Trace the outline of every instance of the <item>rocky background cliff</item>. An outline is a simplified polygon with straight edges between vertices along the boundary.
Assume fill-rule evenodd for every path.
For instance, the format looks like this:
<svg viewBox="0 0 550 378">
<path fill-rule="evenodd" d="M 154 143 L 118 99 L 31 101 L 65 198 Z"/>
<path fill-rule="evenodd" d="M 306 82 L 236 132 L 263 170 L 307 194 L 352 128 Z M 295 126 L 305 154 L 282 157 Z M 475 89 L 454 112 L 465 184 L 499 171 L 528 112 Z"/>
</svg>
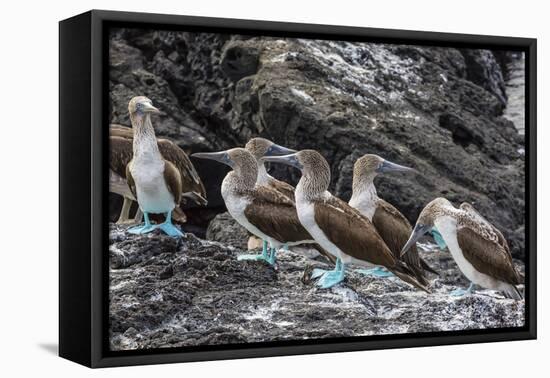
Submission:
<svg viewBox="0 0 550 378">
<path fill-rule="evenodd" d="M 382 278 L 367 277 L 349 268 L 344 282 L 328 290 L 319 288 L 309 279 L 312 268 L 333 269 L 332 265 L 312 249 L 297 248 L 279 252 L 277 265 L 273 267 L 261 262 L 239 261 L 235 257 L 246 252 L 246 248 L 200 239 L 189 233 L 179 240 L 163 235 L 159 231 L 139 236 L 128 234 L 125 226 L 111 225 L 109 257 L 110 263 L 109 337 L 111 350 L 141 349 L 311 339 L 516 327 L 525 325 L 525 302 L 506 299 L 498 292 L 481 289 L 471 295 L 455 297 L 448 295 L 453 289 L 468 287 L 468 282 L 459 271 L 450 253 L 441 251 L 434 244 L 419 244 L 420 254 L 441 276 L 430 275 L 432 293 L 428 294 L 413 288 L 396 277 Z M 524 273 L 524 265 L 518 260 L 516 264 L 520 272 Z M 225 232 L 239 231 L 229 227 Z M 239 240 L 246 239 L 246 232 Z"/>
<path fill-rule="evenodd" d="M 125 29 L 111 31 L 109 84 L 111 122 L 130 125 L 127 108 L 128 100 L 135 95 L 147 95 L 162 112 L 154 121 L 157 134 L 172 139 L 188 152 L 220 150 L 244 145 L 252 136 L 262 136 L 294 149 L 315 148 L 326 157 L 332 168 L 331 192 L 347 201 L 351 195 L 352 167 L 356 159 L 366 153 L 376 153 L 394 162 L 416 168 L 421 175 L 388 175 L 377 180 L 379 195 L 395 205 L 413 222 L 425 204 L 435 197 L 444 196 L 457 205 L 468 200 L 504 233 L 516 258 L 524 257 L 525 189 L 523 119 L 522 55 L 514 52 L 273 38 L 253 38 L 242 36 L 166 31 L 149 31 Z M 214 163 L 196 160 L 195 164 L 208 189 L 209 209 L 190 209 L 187 228 L 203 238 L 212 218 L 224 210 L 219 188 L 227 169 Z M 275 165 L 272 169 L 275 176 L 296 183 L 297 171 Z M 112 219 L 116 219 L 121 200 L 112 195 Z"/>
</svg>

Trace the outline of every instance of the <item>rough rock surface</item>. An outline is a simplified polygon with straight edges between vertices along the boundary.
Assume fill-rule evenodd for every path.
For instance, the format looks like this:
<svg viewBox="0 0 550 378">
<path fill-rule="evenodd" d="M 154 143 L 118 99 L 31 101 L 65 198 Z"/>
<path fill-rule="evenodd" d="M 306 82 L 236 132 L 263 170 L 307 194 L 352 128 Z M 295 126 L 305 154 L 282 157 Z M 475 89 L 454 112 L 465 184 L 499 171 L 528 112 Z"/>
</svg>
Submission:
<svg viewBox="0 0 550 378">
<path fill-rule="evenodd" d="M 247 230 L 234 220 L 228 212 L 219 214 L 209 223 L 206 234 L 206 239 L 219 242 L 232 247 L 242 249 L 247 249 L 247 240 L 249 237 Z"/>
<path fill-rule="evenodd" d="M 128 125 L 127 103 L 132 96 L 140 94 L 149 96 L 163 112 L 153 120 L 158 134 L 172 139 L 188 151 L 218 150 L 242 145 L 251 137 L 261 135 L 292 148 L 315 148 L 325 156 L 331 165 L 333 174 L 331 190 L 346 201 L 350 197 L 352 165 L 363 153 L 376 153 L 395 162 L 413 167 L 421 172 L 419 176 L 397 175 L 379 178 L 378 185 L 380 195 L 395 205 L 414 223 L 423 205 L 436 197 L 444 196 L 456 204 L 468 200 L 506 235 L 516 258 L 524 256 L 525 189 L 523 136 L 519 135 L 512 121 L 502 116 L 510 101 L 502 69 L 502 53 L 480 50 L 269 38 L 191 33 L 171 31 L 113 30 L 110 47 L 110 71 L 111 121 Z M 209 206 L 224 211 L 218 189 L 227 168 L 211 162 L 196 161 L 197 168 L 207 187 Z M 298 174 L 291 169 L 277 166 L 273 174 L 295 184 Z"/>
<path fill-rule="evenodd" d="M 201 240 L 188 233 L 179 241 L 157 233 L 140 236 L 127 234 L 122 226 L 110 225 L 110 345 L 113 350 L 241 343 L 297 339 L 388 334 L 521 326 L 524 322 L 524 302 L 505 299 L 498 293 L 488 290 L 480 290 L 472 295 L 460 298 L 449 297 L 449 291 L 467 285 L 449 254 L 435 252 L 432 245 L 423 245 L 420 252 L 430 264 L 441 272 L 441 277 L 432 276 L 434 294 L 428 294 L 415 290 L 396 278 L 374 279 L 350 270 L 345 282 L 329 290 L 321 290 L 308 281 L 304 271 L 314 267 L 329 268 L 321 259 L 315 260 L 293 251 L 281 251 L 276 269 L 259 262 L 238 262 L 235 257 L 244 251 L 213 242 Z M 521 272 L 524 267 L 518 262 Z"/>
</svg>

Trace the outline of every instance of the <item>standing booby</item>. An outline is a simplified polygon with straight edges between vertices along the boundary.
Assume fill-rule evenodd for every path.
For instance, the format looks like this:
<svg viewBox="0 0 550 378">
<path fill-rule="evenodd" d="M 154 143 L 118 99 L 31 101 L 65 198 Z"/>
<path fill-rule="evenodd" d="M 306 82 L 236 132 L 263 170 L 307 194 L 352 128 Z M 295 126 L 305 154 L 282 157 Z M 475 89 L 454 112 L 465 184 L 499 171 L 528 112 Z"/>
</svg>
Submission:
<svg viewBox="0 0 550 378">
<path fill-rule="evenodd" d="M 223 180 L 221 192 L 228 211 L 234 219 L 251 233 L 260 238 L 269 242 L 272 248 L 277 249 L 284 245 L 294 245 L 308 243 L 314 243 L 311 236 L 305 229 L 299 221 L 294 202 L 286 196 L 269 187 L 256 184 L 258 173 L 258 165 L 253 155 L 244 148 L 235 148 L 226 151 L 207 153 L 194 153 L 192 157 L 214 160 L 225 164 L 233 168 Z M 271 253 L 267 259 L 268 263 L 273 264 L 275 255 Z"/>
<path fill-rule="evenodd" d="M 293 193 L 294 189 L 291 185 L 276 179 L 268 174 L 262 159 L 265 156 L 273 156 L 289 154 L 295 151 L 276 144 L 264 138 L 257 137 L 249 140 L 249 142 L 245 145 L 245 149 L 253 155 L 257 163 L 258 171 L 256 185 L 267 186 L 285 195 L 294 201 L 294 197 Z M 269 263 L 274 263 L 276 258 L 276 250 L 270 247 L 268 253 L 268 241 L 262 240 L 262 254 L 240 255 L 237 260 L 263 260 Z"/>
<path fill-rule="evenodd" d="M 383 266 L 403 280 L 423 290 L 430 292 L 426 286 L 418 282 L 408 267 L 393 255 L 370 221 L 355 209 L 328 192 L 330 181 L 330 167 L 327 162 L 316 150 L 304 150 L 293 154 L 277 157 L 265 157 L 267 161 L 278 162 L 293 166 L 301 170 L 302 176 L 296 188 L 296 207 L 300 222 L 313 237 L 318 244 L 337 258 L 336 268 L 332 271 L 314 270 L 313 277 L 320 277 L 317 284 L 323 288 L 329 288 L 344 280 L 346 264 L 353 263 L 364 267 Z"/>
<path fill-rule="evenodd" d="M 437 198 L 428 204 L 422 211 L 408 241 L 402 251 L 403 255 L 419 239 L 426 234 L 437 235 L 441 248 L 446 245 L 461 271 L 471 282 L 467 290 L 460 289 L 453 291 L 451 295 L 458 296 L 471 293 L 475 283 L 485 288 L 502 291 L 506 297 L 519 300 L 523 297 L 515 285 L 521 284 L 521 277 L 515 268 L 509 248 L 501 233 L 475 210 L 472 205 L 466 204 L 457 209 L 445 198 Z"/>
<path fill-rule="evenodd" d="M 151 121 L 151 113 L 160 113 L 148 98 L 143 96 L 138 96 L 131 99 L 129 106 L 129 111 L 134 133 L 132 144 L 133 158 L 126 166 L 125 172 L 129 188 L 137 201 L 145 219 L 144 225 L 131 228 L 128 232 L 138 234 L 150 232 L 156 228 L 160 229 L 170 236 L 179 236 L 183 235 L 172 223 L 172 213 L 184 198 L 190 199 L 201 205 L 206 204 L 204 187 L 194 167 L 185 153 L 172 142 L 164 139 L 157 140 Z M 166 215 L 165 221 L 157 226 L 150 223 L 149 213 Z"/>
<path fill-rule="evenodd" d="M 249 142 L 245 145 L 245 149 L 251 153 L 257 162 L 258 173 L 256 185 L 265 186 L 277 191 L 290 199 L 294 202 L 295 200 L 294 196 L 295 188 L 291 185 L 283 181 L 278 180 L 270 175 L 267 171 L 265 167 L 264 157 L 285 155 L 296 152 L 296 151 L 277 144 L 267 139 L 259 137 L 256 137 L 249 140 Z M 315 243 L 314 247 L 318 252 L 330 261 L 334 263 L 336 262 L 334 257 Z M 258 255 L 241 255 L 238 259 L 258 259 Z M 264 239 L 262 256 L 265 255 L 267 248 L 267 243 Z M 273 254 L 271 260 L 275 259 L 276 250 L 272 249 L 271 253 Z M 311 240 L 313 238 L 309 237 L 307 239 Z"/>
<path fill-rule="evenodd" d="M 407 241 L 412 230 L 412 226 L 402 213 L 389 203 L 378 196 L 374 181 L 375 177 L 379 174 L 393 172 L 414 172 L 414 169 L 396 164 L 384 159 L 377 155 L 367 154 L 358 159 L 354 165 L 352 195 L 349 204 L 370 220 L 395 257 L 402 260 L 411 269 L 418 281 L 425 285 L 430 284 L 424 275 L 423 270 L 437 274 L 419 255 L 415 245 L 411 247 L 408 253 L 401 258 L 401 250 Z M 381 278 L 392 274 L 378 267 L 365 272 Z"/>
<path fill-rule="evenodd" d="M 123 204 L 117 224 L 140 223 L 143 215 L 139 207 L 133 220 L 129 220 L 129 212 L 133 201 L 137 201 L 134 196 L 128 185 L 126 177 L 126 168 L 133 156 L 133 129 L 122 125 L 113 124 L 109 126 L 110 144 L 110 191 L 120 195 L 124 198 Z M 185 204 L 188 198 L 200 206 L 206 205 L 206 195 L 204 186 L 193 165 L 183 150 L 175 143 L 167 139 L 157 138 L 157 142 L 160 153 L 165 159 L 170 161 L 178 167 L 182 173 L 183 182 L 182 185 L 183 189 L 182 199 L 180 204 Z M 174 211 L 172 215 L 174 220 L 180 223 L 185 223 L 187 219 L 185 214 L 180 207 L 175 207 Z"/>
</svg>

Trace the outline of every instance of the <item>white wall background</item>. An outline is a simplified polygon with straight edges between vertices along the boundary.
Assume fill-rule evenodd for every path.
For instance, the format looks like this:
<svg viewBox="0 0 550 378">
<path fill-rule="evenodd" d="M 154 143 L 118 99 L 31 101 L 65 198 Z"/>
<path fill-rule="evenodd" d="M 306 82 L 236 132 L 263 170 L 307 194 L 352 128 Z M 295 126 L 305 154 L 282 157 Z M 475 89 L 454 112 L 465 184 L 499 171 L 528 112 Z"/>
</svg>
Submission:
<svg viewBox="0 0 550 378">
<path fill-rule="evenodd" d="M 445 378 L 482 375 L 504 377 L 541 376 L 548 373 L 550 344 L 548 322 L 548 277 L 544 274 L 549 262 L 544 241 L 550 222 L 543 214 L 550 211 L 549 202 L 542 195 L 550 189 L 547 168 L 550 158 L 547 146 L 550 141 L 544 112 L 549 100 L 543 93 L 550 85 L 548 81 L 550 28 L 545 1 L 500 1 L 460 0 L 453 1 L 393 0 L 366 1 L 334 0 L 329 2 L 288 0 L 254 1 L 248 3 L 244 0 L 150 1 L 141 0 L 123 1 L 105 0 L 64 2 L 12 0 L 1 2 L 0 109 L 3 118 L 0 124 L 0 284 L 0 375 L 4 377 L 31 376 L 119 376 L 137 377 L 156 376 L 278 377 L 283 376 L 334 377 L 352 374 L 363 377 L 400 375 Z M 58 159 L 58 21 L 91 8 L 316 23 L 531 37 L 539 38 L 538 80 L 539 186 L 539 341 L 532 341 L 318 355 L 95 370 L 86 369 L 56 356 L 57 333 Z"/>
</svg>

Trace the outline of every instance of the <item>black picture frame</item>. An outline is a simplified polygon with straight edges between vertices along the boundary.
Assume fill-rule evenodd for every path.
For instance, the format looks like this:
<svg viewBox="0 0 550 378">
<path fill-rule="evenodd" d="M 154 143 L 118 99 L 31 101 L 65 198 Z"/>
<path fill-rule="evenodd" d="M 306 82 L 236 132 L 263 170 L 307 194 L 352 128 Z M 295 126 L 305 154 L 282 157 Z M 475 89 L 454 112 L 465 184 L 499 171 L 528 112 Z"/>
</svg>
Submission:
<svg viewBox="0 0 550 378">
<path fill-rule="evenodd" d="M 59 128 L 60 187 L 59 198 L 59 356 L 90 367 L 101 367 L 289 355 L 488 342 L 536 339 L 536 77 L 537 39 L 410 31 L 228 19 L 93 10 L 60 22 L 59 27 Z M 521 328 L 478 330 L 417 334 L 372 336 L 365 338 L 351 338 L 270 343 L 121 352 L 110 352 L 106 342 L 107 334 L 106 304 L 108 297 L 108 260 L 104 252 L 108 237 L 105 225 L 107 206 L 107 142 L 108 106 L 107 31 L 110 26 L 135 26 L 159 29 L 179 29 L 226 33 L 272 35 L 295 37 L 462 47 L 520 50 L 526 54 L 526 251 L 526 311 L 525 326 Z"/>
</svg>

